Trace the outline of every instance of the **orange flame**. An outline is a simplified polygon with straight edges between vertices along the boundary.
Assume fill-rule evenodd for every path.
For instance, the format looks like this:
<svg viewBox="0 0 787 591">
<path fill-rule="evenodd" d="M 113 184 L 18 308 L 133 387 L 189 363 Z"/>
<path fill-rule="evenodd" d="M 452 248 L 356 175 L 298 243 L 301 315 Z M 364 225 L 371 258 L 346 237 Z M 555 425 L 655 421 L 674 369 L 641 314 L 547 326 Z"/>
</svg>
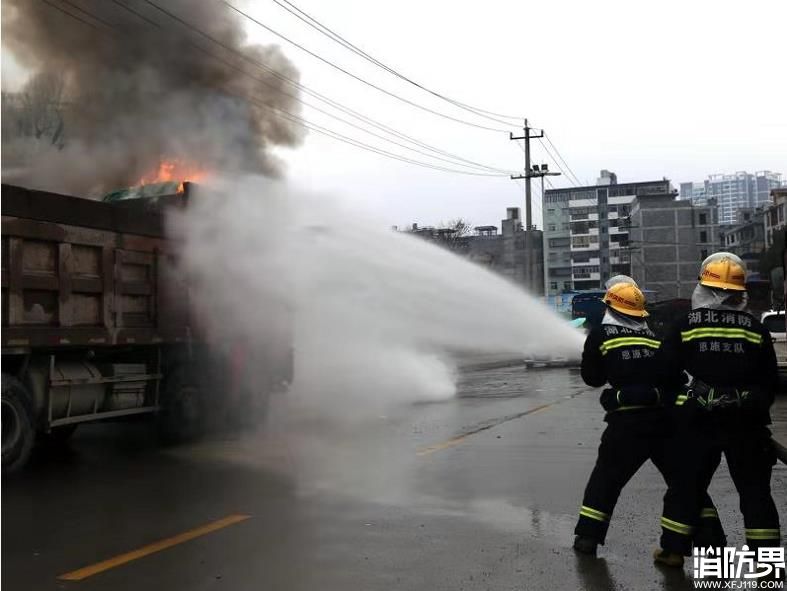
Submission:
<svg viewBox="0 0 787 591">
<path fill-rule="evenodd" d="M 208 172 L 195 165 L 187 164 L 180 160 L 161 160 L 156 171 L 142 177 L 137 184 L 140 185 L 179 181 L 178 190 L 179 194 L 184 191 L 184 182 L 198 182 L 208 176 Z"/>
</svg>

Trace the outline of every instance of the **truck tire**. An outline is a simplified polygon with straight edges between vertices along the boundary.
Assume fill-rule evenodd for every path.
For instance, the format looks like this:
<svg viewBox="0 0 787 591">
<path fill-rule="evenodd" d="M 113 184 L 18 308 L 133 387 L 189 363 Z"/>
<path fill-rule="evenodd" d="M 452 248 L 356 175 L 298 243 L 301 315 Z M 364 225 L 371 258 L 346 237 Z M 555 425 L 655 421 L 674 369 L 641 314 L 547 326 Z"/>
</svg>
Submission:
<svg viewBox="0 0 787 591">
<path fill-rule="evenodd" d="M 2 474 L 9 474 L 22 468 L 28 460 L 32 451 L 35 441 L 35 434 L 34 421 L 29 394 L 21 382 L 9 375 L 3 373 L 1 398 L 2 412 Z"/>
<path fill-rule="evenodd" d="M 177 443 L 193 440 L 204 434 L 206 421 L 206 406 L 203 393 L 196 383 L 195 372 L 188 371 L 187 367 L 179 366 L 168 373 L 164 381 L 160 404 L 161 408 L 158 418 L 159 433 L 166 442 Z"/>
</svg>

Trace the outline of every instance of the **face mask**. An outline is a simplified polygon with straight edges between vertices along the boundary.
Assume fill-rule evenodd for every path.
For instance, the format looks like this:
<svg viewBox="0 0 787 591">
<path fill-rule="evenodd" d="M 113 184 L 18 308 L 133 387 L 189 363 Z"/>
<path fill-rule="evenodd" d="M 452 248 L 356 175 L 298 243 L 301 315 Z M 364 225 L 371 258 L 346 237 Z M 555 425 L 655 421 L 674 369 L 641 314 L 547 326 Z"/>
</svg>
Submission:
<svg viewBox="0 0 787 591">
<path fill-rule="evenodd" d="M 743 311 L 747 308 L 748 302 L 748 297 L 745 292 L 739 297 L 740 292 L 726 292 L 722 290 L 715 289 L 699 284 L 695 288 L 691 299 L 692 305 L 692 309 L 705 308 L 718 310 L 739 311 Z"/>
<path fill-rule="evenodd" d="M 608 308 L 602 320 L 602 324 L 607 325 L 612 325 L 639 331 L 648 328 L 647 321 L 643 318 L 632 317 L 616 313 Z"/>
</svg>

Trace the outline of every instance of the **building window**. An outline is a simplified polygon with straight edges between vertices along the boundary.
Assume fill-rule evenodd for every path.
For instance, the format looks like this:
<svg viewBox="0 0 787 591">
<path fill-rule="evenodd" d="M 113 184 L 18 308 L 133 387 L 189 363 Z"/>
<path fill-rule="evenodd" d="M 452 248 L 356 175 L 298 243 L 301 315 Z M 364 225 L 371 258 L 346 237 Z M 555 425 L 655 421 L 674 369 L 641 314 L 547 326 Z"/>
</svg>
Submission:
<svg viewBox="0 0 787 591">
<path fill-rule="evenodd" d="M 707 223 L 707 214 L 703 213 L 700 213 L 699 216 L 699 225 L 706 225 Z"/>
<path fill-rule="evenodd" d="M 569 291 L 572 289 L 572 285 L 570 281 L 563 283 L 563 287 L 564 291 Z"/>
<path fill-rule="evenodd" d="M 548 208 L 547 210 L 547 214 L 550 215 L 554 215 L 555 211 L 556 210 L 552 208 Z"/>
<path fill-rule="evenodd" d="M 572 233 L 577 234 L 587 234 L 589 230 L 589 224 L 586 222 L 574 222 L 573 224 Z"/>
<path fill-rule="evenodd" d="M 700 232 L 700 242 L 704 243 L 708 241 L 707 238 L 707 231 L 704 231 L 704 230 Z"/>
<path fill-rule="evenodd" d="M 556 282 L 550 282 L 550 290 L 555 291 L 557 291 L 558 287 L 558 283 Z"/>
<path fill-rule="evenodd" d="M 708 250 L 706 249 L 702 249 L 701 252 L 701 259 L 703 260 L 708 257 Z"/>
<path fill-rule="evenodd" d="M 548 223 L 547 230 L 552 232 L 556 230 L 556 225 L 554 224 L 549 224 Z"/>
</svg>

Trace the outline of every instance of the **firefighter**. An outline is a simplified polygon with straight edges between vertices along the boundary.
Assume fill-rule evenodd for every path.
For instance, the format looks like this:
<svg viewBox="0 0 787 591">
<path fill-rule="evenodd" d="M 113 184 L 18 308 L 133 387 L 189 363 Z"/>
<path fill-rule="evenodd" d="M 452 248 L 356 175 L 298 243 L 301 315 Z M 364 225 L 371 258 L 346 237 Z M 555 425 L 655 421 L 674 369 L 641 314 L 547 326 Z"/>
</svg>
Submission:
<svg viewBox="0 0 787 591">
<path fill-rule="evenodd" d="M 599 387 L 608 383 L 609 387 L 602 392 L 601 403 L 606 412 L 605 419 L 608 425 L 602 437 L 597 461 L 586 487 L 575 533 L 574 549 L 581 553 L 595 555 L 599 544 L 604 544 L 611 517 L 621 489 L 649 458 L 669 482 L 665 445 L 670 433 L 670 420 L 667 408 L 672 404 L 679 381 L 678 377 L 667 379 L 658 362 L 656 354 L 661 343 L 646 323 L 645 297 L 631 278 L 619 276 L 608 282 L 604 299 L 607 309 L 600 326 L 591 330 L 585 342 L 581 368 L 582 379 L 590 386 Z M 704 505 L 715 512 L 709 497 Z M 716 530 L 721 531 L 720 523 Z"/>
<path fill-rule="evenodd" d="M 767 427 L 770 423 L 769 411 L 778 381 L 776 360 L 770 334 L 759 321 L 746 311 L 745 269 L 741 260 L 733 254 L 721 252 L 710 256 L 702 263 L 698 285 L 692 294 L 692 310 L 674 326 L 664 341 L 660 352 L 667 371 L 685 370 L 692 378 L 686 389 L 675 399 L 681 452 L 674 457 L 678 472 L 665 495 L 662 525 L 661 547 L 654 553 L 655 562 L 671 566 L 681 566 L 691 547 L 691 538 L 697 525 L 697 510 L 723 454 L 738 493 L 745 526 L 746 542 L 750 549 L 765 546 L 780 546 L 779 518 L 770 490 L 771 473 L 776 457 Z"/>
</svg>

